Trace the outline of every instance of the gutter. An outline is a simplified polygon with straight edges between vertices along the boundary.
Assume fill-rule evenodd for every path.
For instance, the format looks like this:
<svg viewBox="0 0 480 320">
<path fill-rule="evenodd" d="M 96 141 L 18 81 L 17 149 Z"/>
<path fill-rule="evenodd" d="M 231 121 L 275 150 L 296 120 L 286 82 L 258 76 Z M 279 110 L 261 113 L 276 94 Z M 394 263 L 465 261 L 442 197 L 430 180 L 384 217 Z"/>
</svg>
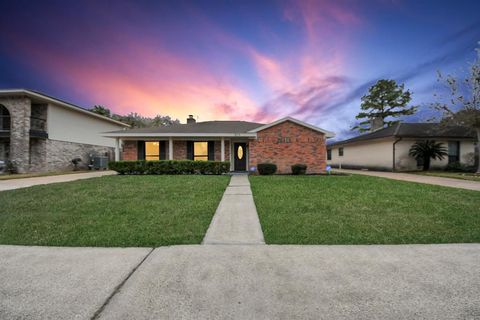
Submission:
<svg viewBox="0 0 480 320">
<path fill-rule="evenodd" d="M 403 138 L 401 137 L 399 138 L 398 139 L 394 141 L 393 146 L 393 162 L 392 171 L 395 172 L 396 170 L 396 151 L 395 147 L 398 142 L 400 142 Z"/>
</svg>

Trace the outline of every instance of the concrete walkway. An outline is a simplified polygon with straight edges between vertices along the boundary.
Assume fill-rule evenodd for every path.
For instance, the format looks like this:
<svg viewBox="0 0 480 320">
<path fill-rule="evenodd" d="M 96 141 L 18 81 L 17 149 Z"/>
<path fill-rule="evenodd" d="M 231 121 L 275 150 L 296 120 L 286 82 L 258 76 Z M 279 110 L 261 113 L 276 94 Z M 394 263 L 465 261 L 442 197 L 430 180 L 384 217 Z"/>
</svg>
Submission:
<svg viewBox="0 0 480 320">
<path fill-rule="evenodd" d="M 335 171 L 342 172 L 379 177 L 397 180 L 414 182 L 428 184 L 450 187 L 471 190 L 480 191 L 480 182 L 449 178 L 439 177 L 425 176 L 413 174 L 392 172 L 367 171 L 361 170 L 352 170 L 340 169 L 342 170 L 335 169 Z"/>
<path fill-rule="evenodd" d="M 53 248 L 12 246 L 0 246 L 0 319 L 324 319 L 480 319 L 480 244 L 449 244 L 445 245 L 298 246 L 256 245 L 198 245 L 165 247 L 152 249 Z"/>
<path fill-rule="evenodd" d="M 67 174 L 51 176 L 36 177 L 26 178 L 21 178 L 5 180 L 0 180 L 0 191 L 10 190 L 29 187 L 32 186 L 49 184 L 53 183 L 66 182 L 78 180 L 117 174 L 115 171 L 91 171 L 93 172 Z"/>
<path fill-rule="evenodd" d="M 235 175 L 231 177 L 230 183 L 225 192 L 204 238 L 203 244 L 265 244 L 263 234 L 251 191 L 248 175 Z"/>
<path fill-rule="evenodd" d="M 68 248 L 48 247 L 0 246 L 0 319 L 91 319 L 115 290 L 132 272 L 151 250 L 147 248 Z"/>
</svg>

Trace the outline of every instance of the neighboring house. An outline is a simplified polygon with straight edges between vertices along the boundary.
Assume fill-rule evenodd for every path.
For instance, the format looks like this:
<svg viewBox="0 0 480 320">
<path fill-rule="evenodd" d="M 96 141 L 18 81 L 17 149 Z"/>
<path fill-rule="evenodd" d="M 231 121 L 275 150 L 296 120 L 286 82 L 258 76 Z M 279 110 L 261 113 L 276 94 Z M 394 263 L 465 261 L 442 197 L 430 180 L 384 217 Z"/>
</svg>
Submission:
<svg viewBox="0 0 480 320">
<path fill-rule="evenodd" d="M 117 130 L 130 126 L 125 124 L 89 111 L 74 105 L 34 91 L 20 89 L 16 90 L 0 90 L 0 161 L 12 161 L 19 173 L 30 172 L 67 170 L 72 168 L 71 160 L 78 157 L 83 159 L 79 166 L 88 166 L 90 155 L 109 155 L 113 158 L 115 143 L 110 139 L 102 136 L 102 132 Z"/>
<path fill-rule="evenodd" d="M 384 128 L 346 140 L 335 142 L 328 145 L 327 158 L 327 163 L 335 168 L 341 167 L 348 169 L 364 169 L 388 171 L 407 171 L 420 169 L 422 164 L 414 158 L 408 155 L 410 148 L 418 140 L 434 140 L 443 144 L 448 151 L 448 156 L 441 160 L 435 160 L 431 162 L 431 169 L 440 169 L 445 167 L 448 163 L 457 162 L 467 165 L 474 165 L 475 157 L 476 136 L 474 131 L 460 126 L 450 126 L 446 127 L 437 123 L 400 123 Z"/>
<path fill-rule="evenodd" d="M 298 163 L 307 164 L 309 173 L 317 173 L 325 170 L 326 162 L 326 138 L 333 137 L 333 133 L 289 117 L 267 124 L 239 121 L 214 121 L 198 122 L 190 115 L 186 124 L 177 124 L 154 128 L 139 128 L 105 133 L 105 136 L 115 138 L 119 147 L 122 140 L 123 146 L 122 152 L 118 149 L 116 159 L 129 160 L 161 160 L 165 159 L 180 160 L 184 159 L 199 160 L 231 161 L 231 171 L 254 171 L 259 163 L 268 162 L 277 164 L 279 173 L 291 173 L 291 165 Z"/>
</svg>

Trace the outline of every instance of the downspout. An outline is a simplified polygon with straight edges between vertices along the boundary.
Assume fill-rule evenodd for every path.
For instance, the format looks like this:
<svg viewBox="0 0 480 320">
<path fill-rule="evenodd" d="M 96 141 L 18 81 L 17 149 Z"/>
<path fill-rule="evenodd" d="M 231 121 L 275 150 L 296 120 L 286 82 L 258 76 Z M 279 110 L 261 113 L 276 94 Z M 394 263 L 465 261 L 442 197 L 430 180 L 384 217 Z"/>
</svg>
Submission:
<svg viewBox="0 0 480 320">
<path fill-rule="evenodd" d="M 398 139 L 394 141 L 393 146 L 393 162 L 392 171 L 395 172 L 396 170 L 396 150 L 395 148 L 396 144 L 402 140 L 401 136 L 399 139 L 398 137 Z"/>
</svg>

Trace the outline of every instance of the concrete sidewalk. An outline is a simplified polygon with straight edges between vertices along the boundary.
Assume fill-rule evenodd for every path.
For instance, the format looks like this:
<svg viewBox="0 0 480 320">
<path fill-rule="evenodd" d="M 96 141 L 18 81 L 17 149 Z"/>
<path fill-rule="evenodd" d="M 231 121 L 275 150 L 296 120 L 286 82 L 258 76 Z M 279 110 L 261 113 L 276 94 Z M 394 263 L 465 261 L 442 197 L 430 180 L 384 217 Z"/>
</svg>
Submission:
<svg viewBox="0 0 480 320">
<path fill-rule="evenodd" d="M 0 246 L 0 319 L 239 319 L 480 319 L 480 244 L 447 244 L 440 245 L 305 246 L 251 245 L 198 245 L 163 247 L 153 250 L 146 248 L 72 248 Z"/>
<path fill-rule="evenodd" d="M 74 248 L 11 246 L 0 246 L 0 319 L 91 319 L 115 290 L 151 250 L 147 248 Z"/>
<path fill-rule="evenodd" d="M 93 172 L 67 174 L 50 176 L 37 177 L 25 178 L 21 178 L 5 180 L 0 180 L 0 191 L 11 190 L 15 189 L 24 188 L 37 185 L 42 185 L 54 183 L 74 181 L 78 180 L 117 174 L 115 171 L 91 171 Z"/>
<path fill-rule="evenodd" d="M 389 172 L 358 170 L 335 169 L 335 171 L 355 174 L 373 176 L 397 180 L 413 182 L 436 185 L 471 190 L 480 191 L 480 182 L 457 179 L 440 177 L 426 176 L 405 173 Z"/>
<path fill-rule="evenodd" d="M 480 244 L 470 245 L 351 246 L 237 246 L 233 245 L 197 246 L 177 246 L 156 249 L 139 268 L 112 299 L 100 315 L 100 319 L 476 319 L 480 318 Z"/>
<path fill-rule="evenodd" d="M 265 244 L 263 234 L 251 191 L 249 180 L 247 175 L 233 175 L 231 179 L 230 183 L 225 192 L 204 238 L 203 244 Z"/>
</svg>

